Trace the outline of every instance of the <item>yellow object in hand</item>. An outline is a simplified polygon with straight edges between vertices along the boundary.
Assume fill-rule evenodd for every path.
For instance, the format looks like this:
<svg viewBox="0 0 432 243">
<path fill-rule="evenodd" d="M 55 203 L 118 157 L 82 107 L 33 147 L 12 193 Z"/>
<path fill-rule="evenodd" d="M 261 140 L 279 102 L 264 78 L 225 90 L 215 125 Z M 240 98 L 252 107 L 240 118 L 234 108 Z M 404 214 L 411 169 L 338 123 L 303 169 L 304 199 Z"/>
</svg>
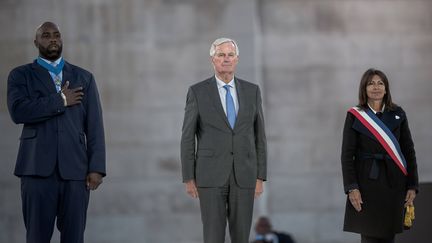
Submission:
<svg viewBox="0 0 432 243">
<path fill-rule="evenodd" d="M 415 220 L 414 206 L 407 206 L 406 208 L 404 222 L 404 227 L 407 228 L 411 228 L 413 224 L 414 218 Z"/>
</svg>

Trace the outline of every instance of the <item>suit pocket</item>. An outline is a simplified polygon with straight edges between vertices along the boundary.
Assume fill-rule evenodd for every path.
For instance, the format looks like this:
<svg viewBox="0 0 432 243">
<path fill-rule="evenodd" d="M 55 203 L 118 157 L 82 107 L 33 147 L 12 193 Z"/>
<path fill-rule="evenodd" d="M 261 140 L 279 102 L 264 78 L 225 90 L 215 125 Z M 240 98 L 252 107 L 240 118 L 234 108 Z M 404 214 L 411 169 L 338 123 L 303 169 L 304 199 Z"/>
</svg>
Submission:
<svg viewBox="0 0 432 243">
<path fill-rule="evenodd" d="M 35 138 L 37 133 L 37 130 L 32 128 L 24 128 L 21 135 L 20 140 L 27 139 Z"/>
<path fill-rule="evenodd" d="M 201 149 L 197 151 L 197 157 L 213 157 L 214 153 L 213 150 L 207 150 Z"/>
</svg>

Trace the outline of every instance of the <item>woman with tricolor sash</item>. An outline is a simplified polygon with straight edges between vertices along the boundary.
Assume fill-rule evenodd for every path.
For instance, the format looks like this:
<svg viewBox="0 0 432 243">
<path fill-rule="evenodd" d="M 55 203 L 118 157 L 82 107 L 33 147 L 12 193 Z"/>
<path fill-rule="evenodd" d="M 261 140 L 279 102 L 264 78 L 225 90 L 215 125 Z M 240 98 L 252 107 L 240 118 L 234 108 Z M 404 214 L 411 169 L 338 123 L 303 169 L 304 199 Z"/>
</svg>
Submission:
<svg viewBox="0 0 432 243">
<path fill-rule="evenodd" d="M 392 102 L 388 79 L 382 71 L 374 69 L 369 69 L 362 76 L 359 89 L 359 101 L 358 105 L 348 110 L 344 127 L 341 158 L 344 188 L 347 198 L 344 223 L 344 231 L 352 232 L 361 234 L 361 243 L 394 242 L 395 234 L 403 232 L 404 209 L 408 206 L 412 206 L 418 189 L 418 180 L 416 159 L 414 147 L 406 115 L 403 109 Z"/>
</svg>

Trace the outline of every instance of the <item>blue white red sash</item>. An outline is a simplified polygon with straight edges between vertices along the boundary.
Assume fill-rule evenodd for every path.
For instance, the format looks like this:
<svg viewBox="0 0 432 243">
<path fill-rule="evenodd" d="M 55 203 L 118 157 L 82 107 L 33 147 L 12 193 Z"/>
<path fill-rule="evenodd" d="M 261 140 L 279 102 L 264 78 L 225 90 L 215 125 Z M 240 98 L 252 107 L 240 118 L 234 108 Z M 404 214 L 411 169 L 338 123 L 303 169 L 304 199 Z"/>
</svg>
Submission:
<svg viewBox="0 0 432 243">
<path fill-rule="evenodd" d="M 352 113 L 356 117 L 376 138 L 396 164 L 405 175 L 407 175 L 407 170 L 406 161 L 401 151 L 400 146 L 396 138 L 393 134 L 383 122 L 369 109 L 364 110 L 357 107 L 352 107 L 348 112 Z"/>
</svg>

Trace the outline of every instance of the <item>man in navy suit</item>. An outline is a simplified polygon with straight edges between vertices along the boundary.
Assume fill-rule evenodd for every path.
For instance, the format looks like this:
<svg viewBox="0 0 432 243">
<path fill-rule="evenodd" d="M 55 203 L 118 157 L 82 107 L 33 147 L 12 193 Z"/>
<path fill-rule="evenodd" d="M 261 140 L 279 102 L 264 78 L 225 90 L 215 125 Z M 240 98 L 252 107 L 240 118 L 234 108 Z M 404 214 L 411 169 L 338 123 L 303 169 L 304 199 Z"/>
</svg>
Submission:
<svg viewBox="0 0 432 243">
<path fill-rule="evenodd" d="M 39 52 L 39 57 L 32 63 L 17 67 L 10 72 L 8 79 L 7 99 L 8 107 L 12 120 L 18 124 L 23 124 L 15 170 L 14 174 L 21 179 L 22 208 L 26 230 L 27 243 L 49 243 L 53 233 L 55 220 L 57 220 L 57 227 L 61 234 L 61 243 L 83 243 L 89 195 L 89 191 L 97 189 L 105 175 L 105 144 L 101 104 L 93 75 L 87 71 L 64 61 L 62 55 L 62 41 L 60 31 L 57 25 L 51 22 L 45 22 L 37 28 L 34 43 Z"/>
</svg>

